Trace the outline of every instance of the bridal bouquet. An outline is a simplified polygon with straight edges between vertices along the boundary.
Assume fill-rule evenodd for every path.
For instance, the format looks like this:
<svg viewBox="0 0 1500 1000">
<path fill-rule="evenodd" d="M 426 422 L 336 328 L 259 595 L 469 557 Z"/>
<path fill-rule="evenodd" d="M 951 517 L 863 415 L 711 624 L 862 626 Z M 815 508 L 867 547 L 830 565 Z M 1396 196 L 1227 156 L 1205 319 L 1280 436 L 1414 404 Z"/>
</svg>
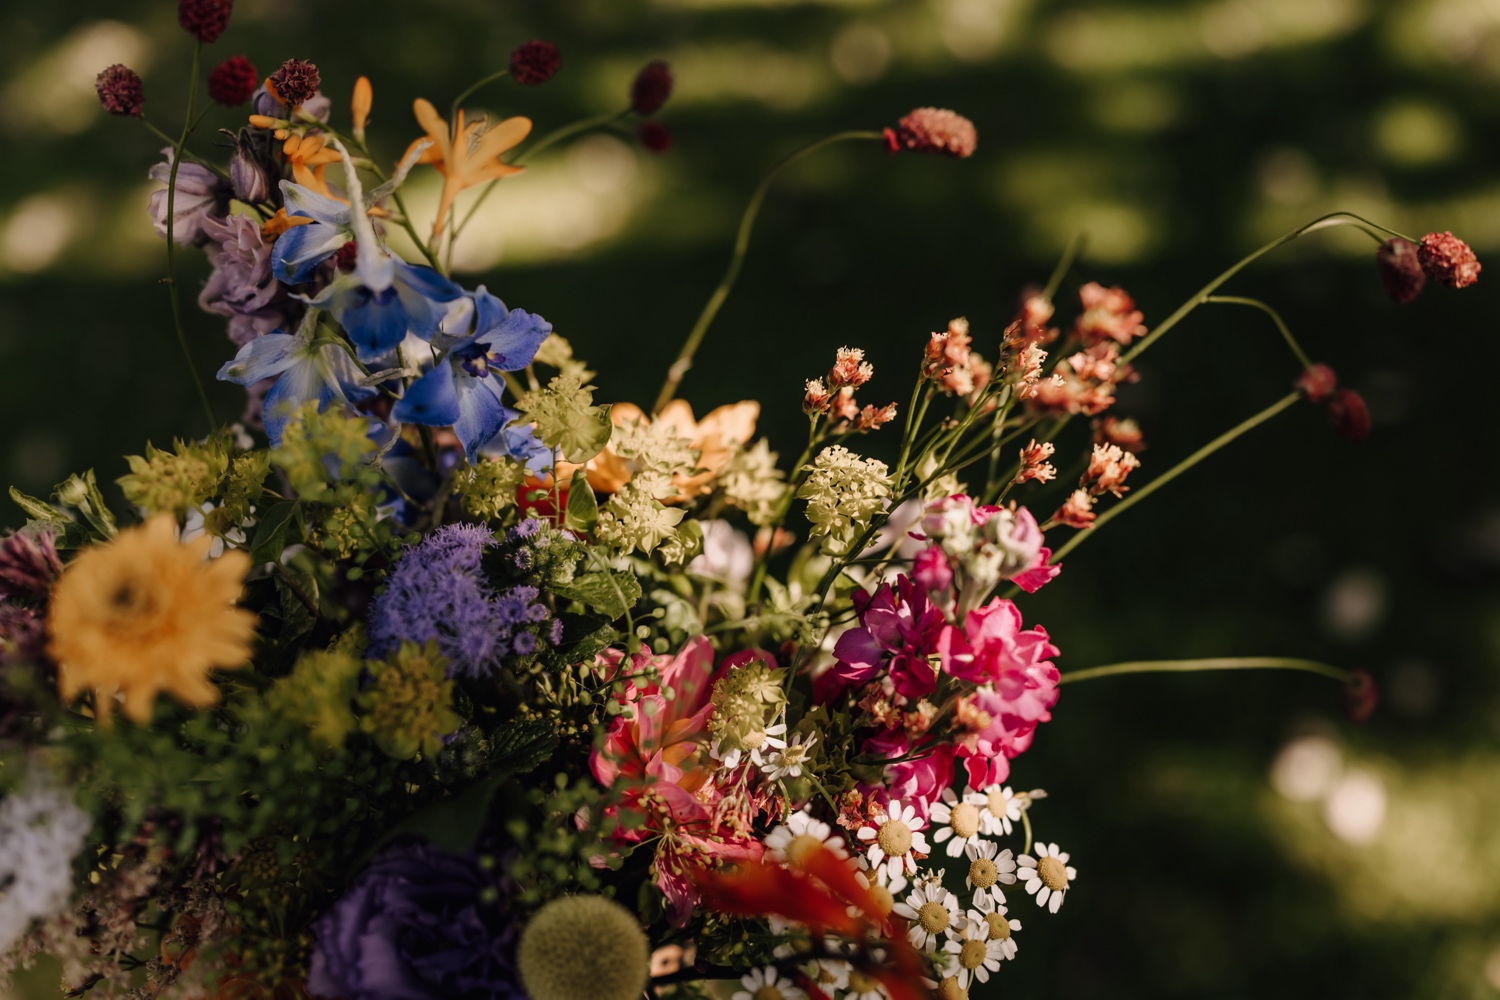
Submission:
<svg viewBox="0 0 1500 1000">
<path fill-rule="evenodd" d="M 594 372 L 540 314 L 448 273 L 454 243 L 493 188 L 525 198 L 523 167 L 535 153 L 593 128 L 621 131 L 658 153 L 672 138 L 656 117 L 674 86 L 666 63 L 644 66 L 616 112 L 534 136 L 531 119 L 472 111 L 478 87 L 543 85 L 561 67 L 556 47 L 533 40 L 442 112 L 428 100 L 383 118 L 389 149 L 366 135 L 375 96 L 370 80 L 325 82 L 314 63 L 290 58 L 267 76 L 237 56 L 206 74 L 211 107 L 249 107 L 215 161 L 195 148 L 202 51 L 227 29 L 232 0 L 180 0 L 179 21 L 197 42 L 185 117 L 174 138 L 149 123 L 140 77 L 122 65 L 99 74 L 102 107 L 164 136 L 149 217 L 166 242 L 171 306 L 186 358 L 175 257 L 196 246 L 213 262 L 197 304 L 228 321 L 218 378 L 246 388 L 244 417 L 225 426 L 203 400 L 210 431 L 134 454 L 112 483 L 82 472 L 42 499 L 10 491 L 30 520 L 0 544 L 0 946 L 6 968 L 55 957 L 68 996 L 603 999 L 730 994 L 736 1000 L 961 998 L 995 978 L 1087 878 L 1046 818 L 1046 792 L 1011 777 L 1068 682 L 1142 671 L 1259 667 L 1307 670 L 1344 681 L 1356 714 L 1374 706 L 1369 677 L 1311 661 L 1256 657 L 1128 663 L 1059 672 L 1068 624 L 1032 622 L 1017 599 L 1055 582 L 1073 550 L 1125 510 L 1240 435 L 1299 403 L 1321 407 L 1346 438 L 1369 431 L 1363 400 L 1307 355 L 1270 305 L 1218 290 L 1260 255 L 1328 226 L 1353 226 L 1373 237 L 1379 275 L 1394 300 L 1410 302 L 1428 280 L 1460 289 L 1481 270 L 1468 246 L 1447 232 L 1412 240 L 1349 213 L 1317 219 L 1234 264 L 1153 327 L 1126 291 L 1087 281 L 1065 296 L 1071 252 L 1044 285 L 1021 290 L 1013 323 L 991 331 L 955 319 L 908 340 L 902 406 L 876 395 L 865 350 L 829 338 L 827 372 L 767 372 L 768 404 L 805 413 L 806 446 L 788 463 L 756 435 L 759 401 L 730 401 L 698 417 L 676 392 L 737 277 L 759 207 L 781 168 L 833 142 L 865 143 L 875 155 L 972 154 L 976 130 L 955 112 L 922 107 L 885 130 L 841 132 L 793 152 L 769 173 L 746 209 L 727 269 L 649 408 L 595 400 Z M 1211 304 L 1260 309 L 1290 347 L 1286 395 L 1142 484 L 1142 429 L 1112 410 L 1136 358 L 1193 311 Z M 407 184 L 429 171 L 441 194 L 430 218 L 406 210 Z M 894 464 L 860 453 L 869 435 L 883 435 Z"/>
</svg>

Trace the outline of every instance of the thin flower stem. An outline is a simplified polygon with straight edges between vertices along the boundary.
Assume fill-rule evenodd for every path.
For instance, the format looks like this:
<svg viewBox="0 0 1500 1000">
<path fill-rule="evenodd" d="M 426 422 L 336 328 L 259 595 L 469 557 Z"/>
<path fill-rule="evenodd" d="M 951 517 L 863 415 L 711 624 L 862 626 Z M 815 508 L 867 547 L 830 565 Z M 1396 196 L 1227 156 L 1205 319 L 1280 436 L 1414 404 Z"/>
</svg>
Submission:
<svg viewBox="0 0 1500 1000">
<path fill-rule="evenodd" d="M 1025 855 L 1029 855 L 1032 847 L 1033 839 L 1033 834 L 1031 824 L 1029 818 L 1029 808 L 1022 811 L 1022 819 L 1025 832 L 1025 844 L 1021 853 Z"/>
<path fill-rule="evenodd" d="M 1298 402 L 1300 394 L 1294 390 L 1275 403 L 1222 434 L 1149 483 L 1131 491 L 1129 495 L 1099 516 L 1091 528 L 1080 531 L 1053 554 L 1052 561 L 1054 565 L 1111 520 L 1214 453 L 1256 427 Z"/>
<path fill-rule="evenodd" d="M 1087 232 L 1079 231 L 1069 242 L 1042 292 L 1042 297 L 1050 302 L 1074 263 L 1082 253 L 1087 244 Z"/>
<path fill-rule="evenodd" d="M 1318 661 L 1296 658 L 1266 657 L 1226 657 L 1179 660 L 1131 661 L 1061 673 L 1059 684 L 1115 676 L 1156 673 L 1187 673 L 1194 672 L 1260 669 L 1301 671 L 1329 678 L 1343 683 L 1349 680 L 1350 672 Z"/>
<path fill-rule="evenodd" d="M 509 75 L 508 68 L 491 74 L 477 81 L 459 94 L 452 102 L 450 113 L 450 134 L 456 135 L 457 117 L 463 102 L 479 90 L 491 83 L 499 80 Z"/>
<path fill-rule="evenodd" d="M 658 414 L 674 396 L 678 387 L 692 363 L 693 358 L 709 327 L 735 284 L 748 248 L 752 228 L 759 210 L 774 180 L 786 168 L 825 146 L 848 140 L 882 140 L 882 133 L 874 131 L 844 131 L 818 140 L 794 151 L 772 167 L 759 183 L 743 213 L 730 261 L 722 278 L 700 314 L 677 357 L 671 366 L 652 410 Z"/>
<path fill-rule="evenodd" d="M 186 142 L 192 130 L 197 93 L 200 81 L 202 42 L 197 42 L 194 47 L 187 108 L 181 134 L 174 144 L 172 161 L 169 172 L 166 211 L 166 241 L 168 272 L 167 281 L 175 331 L 179 346 L 192 377 L 211 433 L 218 425 L 204 382 L 194 363 L 183 324 L 180 290 L 177 278 L 175 234 L 174 230 L 176 181 Z"/>
<path fill-rule="evenodd" d="M 212 171 L 222 179 L 229 180 L 231 176 L 223 168 L 187 150 L 183 150 L 183 155 L 192 162 Z M 148 131 L 175 148 L 177 140 L 168 135 L 155 125 L 142 117 L 136 118 Z"/>
<path fill-rule="evenodd" d="M 820 437 L 818 431 L 818 419 L 815 414 L 810 420 L 809 437 L 802 453 L 792 467 L 791 479 L 768 528 L 769 534 L 766 550 L 757 557 L 751 585 L 747 592 L 746 607 L 756 606 L 767 572 L 768 564 L 774 544 L 776 531 L 781 528 L 795 499 L 800 477 Z"/>
<path fill-rule="evenodd" d="M 1280 315 L 1274 308 L 1258 299 L 1238 296 L 1210 296 L 1204 300 L 1209 304 L 1230 304 L 1247 306 L 1261 310 L 1269 316 L 1275 324 L 1283 337 L 1304 368 L 1313 367 L 1311 360 L 1297 341 Z"/>
</svg>

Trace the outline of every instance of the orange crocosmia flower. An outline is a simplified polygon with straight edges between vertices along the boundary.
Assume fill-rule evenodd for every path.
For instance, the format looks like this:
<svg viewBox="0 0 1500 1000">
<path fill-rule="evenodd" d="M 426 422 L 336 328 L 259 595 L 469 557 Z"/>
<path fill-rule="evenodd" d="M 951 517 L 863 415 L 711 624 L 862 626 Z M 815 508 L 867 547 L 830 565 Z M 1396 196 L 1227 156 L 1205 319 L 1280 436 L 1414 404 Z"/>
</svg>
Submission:
<svg viewBox="0 0 1500 1000">
<path fill-rule="evenodd" d="M 269 244 L 286 231 L 299 225 L 311 224 L 315 220 L 307 216 L 289 216 L 284 207 L 278 209 L 276 213 L 261 226 L 262 239 Z"/>
<path fill-rule="evenodd" d="M 293 133 L 286 138 L 282 149 L 283 155 L 292 168 L 294 181 L 329 198 L 337 197 L 329 188 L 324 178 L 324 171 L 327 165 L 341 162 L 342 156 L 336 149 L 328 145 L 322 136 L 316 133 L 304 135 Z"/>
<path fill-rule="evenodd" d="M 673 478 L 680 495 L 664 499 L 664 503 L 682 502 L 710 491 L 712 483 L 735 453 L 753 437 L 760 409 L 758 402 L 744 401 L 719 407 L 711 411 L 700 421 L 694 421 L 690 404 L 680 399 L 674 399 L 653 419 L 672 428 L 677 436 L 687 439 L 693 448 L 701 453 L 697 464 L 700 471 L 690 476 L 681 474 Z M 616 453 L 610 444 L 606 448 L 586 465 L 589 483 L 597 491 L 608 493 L 616 492 L 633 476 L 633 469 Z M 618 426 L 649 418 L 638 406 L 627 402 L 613 404 L 610 420 Z M 573 467 L 561 462 L 558 471 L 565 477 L 571 476 Z"/>
<path fill-rule="evenodd" d="M 532 129 L 532 120 L 520 116 L 503 119 L 489 128 L 483 119 L 466 124 L 463 110 L 459 111 L 453 134 L 456 138 L 450 139 L 449 124 L 428 100 L 418 98 L 414 103 L 414 114 L 432 143 L 416 162 L 434 164 L 445 178 L 433 232 L 434 239 L 442 232 L 457 195 L 470 186 L 520 173 L 523 168 L 501 162 L 500 157 L 525 139 Z M 414 149 L 420 138 L 408 146 L 408 155 Z"/>
<path fill-rule="evenodd" d="M 692 876 L 706 904 L 717 911 L 733 915 L 760 916 L 772 914 L 806 924 L 816 937 L 828 932 L 859 939 L 868 925 L 861 917 L 850 916 L 843 902 L 835 898 L 819 882 L 785 868 L 765 857 L 759 863 L 744 864 L 726 871 L 699 869 Z"/>
<path fill-rule="evenodd" d="M 353 131 L 357 137 L 362 137 L 366 127 L 373 102 L 373 89 L 369 78 L 362 75 L 355 82 L 351 104 L 351 112 Z"/>
</svg>

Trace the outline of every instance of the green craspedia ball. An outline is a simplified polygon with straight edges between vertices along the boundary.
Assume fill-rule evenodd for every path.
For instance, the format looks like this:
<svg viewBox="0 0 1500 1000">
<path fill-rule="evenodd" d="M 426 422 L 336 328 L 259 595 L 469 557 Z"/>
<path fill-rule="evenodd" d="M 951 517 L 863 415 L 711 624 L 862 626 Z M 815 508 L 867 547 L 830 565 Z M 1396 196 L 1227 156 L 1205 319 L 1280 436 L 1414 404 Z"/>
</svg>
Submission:
<svg viewBox="0 0 1500 1000">
<path fill-rule="evenodd" d="M 649 975 L 649 944 L 635 917 L 621 905 L 598 895 L 580 895 L 553 900 L 540 909 L 523 931 L 517 951 L 517 965 L 523 985 L 533 1000 L 637 1000 L 642 994 Z"/>
</svg>

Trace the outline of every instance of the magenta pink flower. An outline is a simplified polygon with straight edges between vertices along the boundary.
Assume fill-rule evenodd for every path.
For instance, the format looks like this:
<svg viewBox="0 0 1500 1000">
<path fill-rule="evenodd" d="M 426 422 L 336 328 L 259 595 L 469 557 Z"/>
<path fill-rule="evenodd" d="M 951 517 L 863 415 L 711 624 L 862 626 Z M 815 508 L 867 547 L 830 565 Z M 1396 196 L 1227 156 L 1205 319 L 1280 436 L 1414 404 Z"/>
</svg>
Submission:
<svg viewBox="0 0 1500 1000">
<path fill-rule="evenodd" d="M 915 805 L 920 815 L 927 818 L 930 807 L 953 782 L 955 757 L 953 745 L 940 741 L 927 752 L 915 758 L 885 765 L 884 784 L 880 786 L 861 786 L 861 790 L 869 797 L 884 804 L 894 800 Z M 890 760 L 902 757 L 910 751 L 911 745 L 907 734 L 900 730 L 888 730 L 866 740 L 861 747 L 861 752 Z"/>
<path fill-rule="evenodd" d="M 862 684 L 887 671 L 897 693 L 911 699 L 923 697 L 935 689 L 936 671 L 927 658 L 937 651 L 945 633 L 954 631 L 941 611 L 931 604 L 922 588 L 905 575 L 900 575 L 894 589 L 888 584 L 882 585 L 873 596 L 858 591 L 853 597 L 862 626 L 843 633 L 835 647 L 835 675 L 845 688 Z"/>
</svg>

